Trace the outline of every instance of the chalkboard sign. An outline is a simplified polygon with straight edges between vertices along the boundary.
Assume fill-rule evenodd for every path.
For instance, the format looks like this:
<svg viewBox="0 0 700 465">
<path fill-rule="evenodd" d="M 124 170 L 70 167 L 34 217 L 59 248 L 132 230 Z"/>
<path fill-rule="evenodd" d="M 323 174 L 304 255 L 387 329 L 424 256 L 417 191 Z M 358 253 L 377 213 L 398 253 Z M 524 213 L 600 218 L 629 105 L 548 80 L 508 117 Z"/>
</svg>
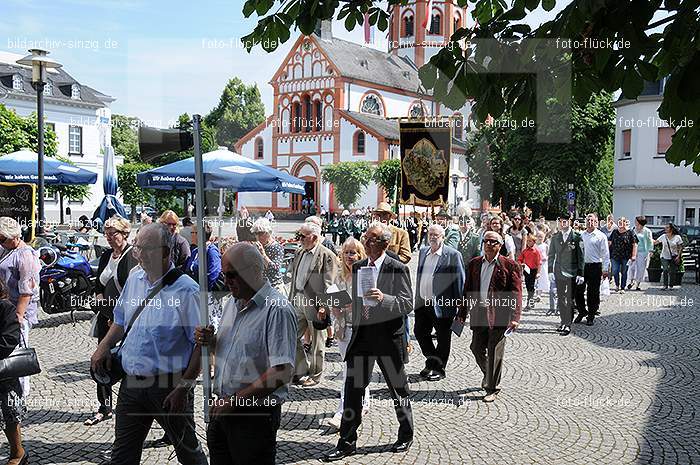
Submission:
<svg viewBox="0 0 700 465">
<path fill-rule="evenodd" d="M 36 198 L 35 185 L 26 183 L 16 183 L 0 182 L 0 216 L 5 216 L 13 218 L 18 221 L 26 233 L 23 235 L 25 240 L 32 240 L 34 236 L 34 225 Z"/>
</svg>

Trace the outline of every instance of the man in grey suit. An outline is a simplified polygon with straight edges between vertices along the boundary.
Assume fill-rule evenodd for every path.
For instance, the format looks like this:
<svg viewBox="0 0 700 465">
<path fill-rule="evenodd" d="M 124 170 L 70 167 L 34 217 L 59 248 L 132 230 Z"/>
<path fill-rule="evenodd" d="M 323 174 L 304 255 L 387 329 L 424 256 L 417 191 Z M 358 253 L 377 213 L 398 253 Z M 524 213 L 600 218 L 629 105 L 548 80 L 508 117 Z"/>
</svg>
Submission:
<svg viewBox="0 0 700 465">
<path fill-rule="evenodd" d="M 425 367 L 420 374 L 427 381 L 437 381 L 445 377 L 445 369 L 449 357 L 451 342 L 451 326 L 461 301 L 465 276 L 464 265 L 461 254 L 453 248 L 445 244 L 445 230 L 440 224 L 432 224 L 428 230 L 428 239 L 429 247 L 425 247 L 420 250 L 417 274 L 415 300 L 415 319 L 414 334 L 426 359 Z M 433 342 L 431 334 L 434 327 L 437 335 L 437 347 Z"/>
<path fill-rule="evenodd" d="M 572 214 L 566 213 L 559 216 L 559 231 L 552 237 L 548 257 L 548 271 L 550 280 L 556 283 L 558 302 L 558 307 L 560 314 L 560 325 L 557 330 L 563 336 L 570 334 L 573 317 L 574 294 L 577 285 L 584 284 L 584 267 L 583 242 L 580 234 L 571 228 Z"/>
<path fill-rule="evenodd" d="M 302 247 L 297 251 L 292 263 L 292 271 L 289 298 L 293 305 L 297 314 L 298 337 L 296 355 L 294 383 L 307 387 L 313 386 L 319 383 L 322 376 L 325 344 L 324 331 L 314 329 L 313 321 L 324 321 L 329 311 L 326 294 L 326 289 L 333 283 L 337 267 L 337 256 L 321 244 L 321 227 L 311 222 L 305 222 L 300 229 Z M 311 335 L 311 349 L 308 355 L 308 361 L 301 340 L 308 327 Z"/>
</svg>

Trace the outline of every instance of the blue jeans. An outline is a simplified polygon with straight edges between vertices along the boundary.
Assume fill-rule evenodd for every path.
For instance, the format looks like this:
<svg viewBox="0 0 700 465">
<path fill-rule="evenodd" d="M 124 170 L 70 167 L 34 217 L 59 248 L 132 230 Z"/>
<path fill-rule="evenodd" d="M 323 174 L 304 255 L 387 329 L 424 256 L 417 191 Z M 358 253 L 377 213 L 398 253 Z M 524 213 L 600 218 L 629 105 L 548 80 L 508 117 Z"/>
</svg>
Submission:
<svg viewBox="0 0 700 465">
<path fill-rule="evenodd" d="M 621 259 L 611 258 L 612 268 L 612 272 L 615 284 L 618 288 L 623 289 L 626 287 L 627 281 L 627 273 L 628 269 L 627 265 L 628 259 Z M 620 280 L 620 273 L 621 275 L 621 283 Z"/>
</svg>

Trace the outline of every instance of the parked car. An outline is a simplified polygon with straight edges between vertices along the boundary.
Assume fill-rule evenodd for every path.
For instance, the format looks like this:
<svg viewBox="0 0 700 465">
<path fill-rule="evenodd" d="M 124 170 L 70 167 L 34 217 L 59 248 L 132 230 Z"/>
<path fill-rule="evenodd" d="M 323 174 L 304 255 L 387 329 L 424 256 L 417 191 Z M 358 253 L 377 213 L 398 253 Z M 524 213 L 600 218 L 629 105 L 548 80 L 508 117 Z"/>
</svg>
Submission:
<svg viewBox="0 0 700 465">
<path fill-rule="evenodd" d="M 136 211 L 137 219 L 139 218 L 142 212 L 144 212 L 155 220 L 157 216 L 156 210 L 149 206 L 137 206 Z M 125 211 L 128 219 L 130 218 L 132 212 L 131 205 L 124 205 Z"/>
</svg>

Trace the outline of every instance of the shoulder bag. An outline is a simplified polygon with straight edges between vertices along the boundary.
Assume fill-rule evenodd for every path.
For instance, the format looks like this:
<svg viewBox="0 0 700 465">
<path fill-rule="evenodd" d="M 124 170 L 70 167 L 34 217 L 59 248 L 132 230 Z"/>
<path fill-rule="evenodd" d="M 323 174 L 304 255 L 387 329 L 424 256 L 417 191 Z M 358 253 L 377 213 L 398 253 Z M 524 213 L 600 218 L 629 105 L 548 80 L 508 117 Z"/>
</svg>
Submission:
<svg viewBox="0 0 700 465">
<path fill-rule="evenodd" d="M 21 342 L 7 358 L 0 360 L 0 379 L 6 379 L 19 378 L 34 375 L 40 373 L 41 371 L 37 355 L 35 349 L 27 347 L 20 329 Z"/>
</svg>

